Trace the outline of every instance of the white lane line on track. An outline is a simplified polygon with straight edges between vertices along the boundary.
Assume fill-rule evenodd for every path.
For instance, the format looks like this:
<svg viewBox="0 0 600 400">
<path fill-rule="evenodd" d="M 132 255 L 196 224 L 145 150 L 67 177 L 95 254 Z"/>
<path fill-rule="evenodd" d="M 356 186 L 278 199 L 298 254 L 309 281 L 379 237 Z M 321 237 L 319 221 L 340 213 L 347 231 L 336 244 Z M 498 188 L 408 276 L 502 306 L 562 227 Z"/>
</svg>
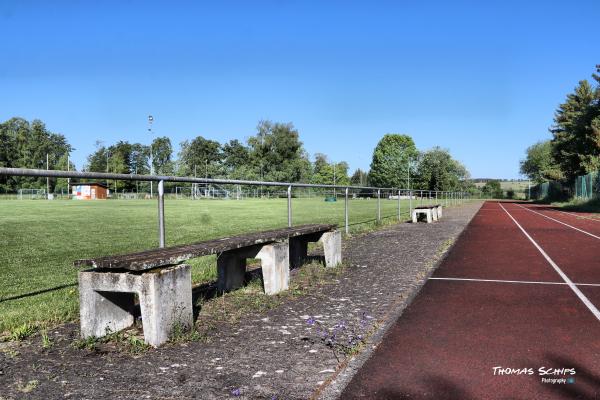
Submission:
<svg viewBox="0 0 600 400">
<path fill-rule="evenodd" d="M 557 282 L 535 281 L 530 281 L 508 280 L 488 279 L 466 278 L 439 277 L 438 277 L 430 277 L 429 280 L 435 280 L 458 281 L 481 282 L 504 283 L 529 284 L 555 285 L 569 285 L 565 282 Z M 600 284 L 576 283 L 572 283 L 576 286 L 591 286 L 600 287 Z"/>
<path fill-rule="evenodd" d="M 600 312 L 590 301 L 575 285 L 570 279 L 549 256 L 542 248 L 527 232 L 507 210 L 501 205 L 503 204 L 498 203 L 500 206 L 519 228 L 523 233 L 531 242 L 561 277 L 565 282 L 571 289 L 589 309 L 600 322 Z"/>
<path fill-rule="evenodd" d="M 572 217 L 584 219 L 590 220 L 596 222 L 600 222 L 600 219 L 583 216 L 576 214 L 567 212 L 560 210 L 554 210 L 561 213 L 572 216 Z"/>
<path fill-rule="evenodd" d="M 544 217 L 566 226 L 580 232 L 600 240 L 600 236 L 598 236 L 586 231 L 573 226 L 561 221 L 541 213 L 517 204 L 520 207 L 526 210 Z"/>
</svg>

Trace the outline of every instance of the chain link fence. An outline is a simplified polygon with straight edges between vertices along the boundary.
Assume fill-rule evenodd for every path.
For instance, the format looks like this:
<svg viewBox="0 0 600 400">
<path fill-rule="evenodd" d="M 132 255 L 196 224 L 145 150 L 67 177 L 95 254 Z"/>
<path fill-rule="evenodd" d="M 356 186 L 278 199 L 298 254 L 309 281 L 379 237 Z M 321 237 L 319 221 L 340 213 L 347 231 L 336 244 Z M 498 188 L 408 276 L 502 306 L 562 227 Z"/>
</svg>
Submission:
<svg viewBox="0 0 600 400">
<path fill-rule="evenodd" d="M 531 198 L 535 200 L 567 200 L 573 198 L 583 200 L 588 200 L 600 198 L 600 172 L 598 171 L 577 177 L 572 185 L 567 184 L 559 181 L 549 181 L 531 187 Z"/>
<path fill-rule="evenodd" d="M 589 199 L 598 198 L 600 194 L 600 173 L 597 171 L 581 176 L 577 177 L 574 190 L 576 198 L 581 199 Z"/>
</svg>

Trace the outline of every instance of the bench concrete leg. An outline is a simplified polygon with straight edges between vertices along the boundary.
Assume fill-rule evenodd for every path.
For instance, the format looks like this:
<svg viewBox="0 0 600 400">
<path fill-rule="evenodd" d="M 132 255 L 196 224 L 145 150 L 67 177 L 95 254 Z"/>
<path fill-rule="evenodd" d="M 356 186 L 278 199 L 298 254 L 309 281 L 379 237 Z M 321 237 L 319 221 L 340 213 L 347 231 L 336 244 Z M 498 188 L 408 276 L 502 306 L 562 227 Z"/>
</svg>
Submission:
<svg viewBox="0 0 600 400">
<path fill-rule="evenodd" d="M 438 218 L 441 219 L 442 217 L 443 210 L 442 212 L 443 207 L 441 206 L 442 205 L 438 206 L 438 211 L 437 209 L 438 214 Z"/>
<path fill-rule="evenodd" d="M 139 296 L 145 342 L 156 347 L 167 341 L 175 328 L 187 331 L 193 326 L 192 294 L 191 271 L 190 265 L 180 265 L 173 268 L 165 269 L 152 273 L 145 273 L 141 276 L 142 280 L 142 289 Z"/>
<path fill-rule="evenodd" d="M 290 268 L 296 268 L 301 266 L 307 258 L 308 253 L 307 251 L 308 245 L 308 241 L 300 238 L 289 238 L 289 254 Z"/>
<path fill-rule="evenodd" d="M 427 219 L 427 223 L 431 223 L 433 222 L 432 217 L 432 210 L 430 209 L 428 209 L 426 213 Z"/>
<path fill-rule="evenodd" d="M 219 292 L 225 292 L 237 289 L 244 285 L 246 268 L 246 259 L 238 254 L 234 250 L 221 253 L 217 260 L 218 280 L 217 284 Z"/>
<path fill-rule="evenodd" d="M 259 253 L 255 257 L 261 260 L 264 290 L 267 295 L 276 294 L 289 288 L 289 270 L 290 266 L 289 259 L 289 247 L 287 242 L 280 242 L 263 246 Z"/>
<path fill-rule="evenodd" d="M 413 211 L 412 214 L 412 223 L 416 223 L 418 222 L 418 218 L 417 213 L 414 209 Z"/>
<path fill-rule="evenodd" d="M 80 317 L 80 329 L 82 338 L 97 337 L 101 337 L 112 332 L 116 332 L 131 326 L 134 322 L 133 312 L 134 304 L 134 293 L 122 293 L 95 291 L 95 273 L 83 271 L 79 273 Z"/>
<path fill-rule="evenodd" d="M 167 341 L 174 328 L 178 325 L 185 330 L 191 328 L 193 321 L 191 283 L 191 267 L 187 265 L 177 265 L 165 269 L 137 274 L 126 272 L 110 272 L 80 271 L 79 276 L 81 338 L 98 337 L 127 328 L 133 324 L 134 293 L 137 293 L 139 298 L 145 342 L 153 346 L 158 346 Z"/>
<path fill-rule="evenodd" d="M 437 207 L 435 207 L 431 209 L 432 219 L 432 220 L 437 222 L 439 218 L 438 217 L 437 211 Z"/>
<path fill-rule="evenodd" d="M 322 242 L 324 251 L 326 267 L 334 267 L 341 263 L 342 261 L 341 249 L 342 245 L 342 236 L 340 231 L 334 231 L 330 232 L 325 232 L 321 237 L 320 241 Z"/>
</svg>

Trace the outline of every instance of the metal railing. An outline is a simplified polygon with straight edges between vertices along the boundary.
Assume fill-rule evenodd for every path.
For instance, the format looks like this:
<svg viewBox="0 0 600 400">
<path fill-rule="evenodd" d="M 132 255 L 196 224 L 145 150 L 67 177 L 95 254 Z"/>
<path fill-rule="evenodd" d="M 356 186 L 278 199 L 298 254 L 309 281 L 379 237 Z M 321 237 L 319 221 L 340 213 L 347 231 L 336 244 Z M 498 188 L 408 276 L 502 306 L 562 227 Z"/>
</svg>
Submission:
<svg viewBox="0 0 600 400">
<path fill-rule="evenodd" d="M 409 216 L 412 212 L 413 206 L 413 200 L 419 199 L 422 206 L 424 198 L 443 202 L 446 206 L 458 204 L 470 198 L 470 193 L 459 191 L 433 191 L 396 188 L 385 188 L 364 186 L 314 184 L 258 181 L 203 178 L 172 176 L 127 174 L 50 170 L 15 168 L 7 168 L 1 167 L 0 176 L 18 176 L 35 177 L 116 180 L 152 182 L 158 182 L 158 225 L 159 247 L 165 247 L 164 182 L 174 182 L 198 184 L 212 184 L 286 187 L 287 200 L 288 226 L 292 227 L 292 188 L 343 189 L 344 197 L 344 217 L 345 233 L 349 234 L 349 190 L 356 190 L 376 192 L 377 204 L 377 222 L 381 222 L 381 192 L 385 191 L 397 194 L 397 213 L 398 221 L 401 221 L 401 200 L 403 195 L 409 199 Z"/>
</svg>

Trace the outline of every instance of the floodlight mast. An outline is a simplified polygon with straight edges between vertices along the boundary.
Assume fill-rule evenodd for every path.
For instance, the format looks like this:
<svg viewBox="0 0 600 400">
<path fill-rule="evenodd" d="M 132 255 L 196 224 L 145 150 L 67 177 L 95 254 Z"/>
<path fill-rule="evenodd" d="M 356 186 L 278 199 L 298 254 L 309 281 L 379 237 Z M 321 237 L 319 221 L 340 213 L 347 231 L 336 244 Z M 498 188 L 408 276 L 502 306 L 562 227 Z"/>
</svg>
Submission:
<svg viewBox="0 0 600 400">
<path fill-rule="evenodd" d="M 152 142 L 151 140 L 150 149 L 150 175 L 154 175 L 153 166 L 153 155 Z M 152 124 L 154 120 L 153 116 L 149 114 L 148 119 L 148 123 L 149 125 L 148 130 L 151 136 L 152 134 Z M 153 183 L 151 180 L 150 185 L 150 195 L 152 199 L 153 197 Z"/>
</svg>

